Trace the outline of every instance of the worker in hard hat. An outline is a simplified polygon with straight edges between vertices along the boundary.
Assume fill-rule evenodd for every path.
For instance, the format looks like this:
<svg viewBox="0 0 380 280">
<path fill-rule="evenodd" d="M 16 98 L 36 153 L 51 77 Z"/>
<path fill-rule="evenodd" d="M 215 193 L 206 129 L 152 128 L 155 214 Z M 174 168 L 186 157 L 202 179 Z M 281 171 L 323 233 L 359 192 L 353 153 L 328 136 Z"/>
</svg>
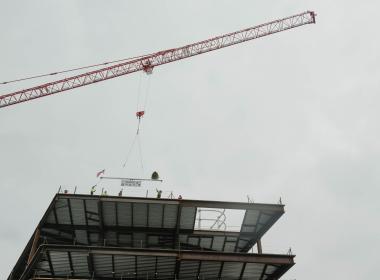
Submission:
<svg viewBox="0 0 380 280">
<path fill-rule="evenodd" d="M 160 190 L 156 189 L 157 194 L 157 198 L 161 198 L 162 192 L 162 190 Z"/>
<path fill-rule="evenodd" d="M 94 195 L 94 194 L 96 191 L 96 185 L 92 186 L 91 189 L 90 194 L 93 195 Z"/>
</svg>

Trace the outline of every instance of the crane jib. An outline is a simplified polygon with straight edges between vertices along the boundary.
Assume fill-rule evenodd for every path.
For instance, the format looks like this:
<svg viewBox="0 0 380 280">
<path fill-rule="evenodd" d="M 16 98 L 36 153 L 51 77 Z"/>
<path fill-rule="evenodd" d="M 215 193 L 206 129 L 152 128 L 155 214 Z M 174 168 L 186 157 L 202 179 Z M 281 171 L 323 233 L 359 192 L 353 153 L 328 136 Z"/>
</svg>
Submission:
<svg viewBox="0 0 380 280">
<path fill-rule="evenodd" d="M 59 80 L 0 96 L 0 108 L 20 103 L 80 87 L 102 81 L 140 71 L 151 73 L 154 67 L 197 55 L 245 42 L 308 24 L 316 23 L 315 18 L 316 14 L 311 11 L 276 20 L 253 27 L 220 36 L 178 48 L 158 52 L 151 55 L 141 57 L 136 59 L 84 73 L 71 77 Z"/>
</svg>

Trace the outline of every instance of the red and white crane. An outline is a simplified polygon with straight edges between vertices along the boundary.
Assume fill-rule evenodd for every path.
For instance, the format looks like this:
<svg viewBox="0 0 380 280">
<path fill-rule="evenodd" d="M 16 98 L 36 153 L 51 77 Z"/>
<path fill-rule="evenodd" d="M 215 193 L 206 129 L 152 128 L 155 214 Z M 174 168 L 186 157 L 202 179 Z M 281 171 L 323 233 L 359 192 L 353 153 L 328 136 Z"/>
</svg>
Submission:
<svg viewBox="0 0 380 280">
<path fill-rule="evenodd" d="M 74 76 L 36 86 L 0 96 L 0 108 L 32 100 L 38 98 L 55 94 L 76 88 L 128 74 L 139 71 L 144 71 L 150 74 L 154 67 L 186 58 L 201 54 L 237 44 L 294 28 L 309 24 L 315 23 L 315 13 L 310 11 L 298 14 L 235 32 L 216 37 L 206 40 L 181 47 L 162 51 L 99 69 Z"/>
</svg>

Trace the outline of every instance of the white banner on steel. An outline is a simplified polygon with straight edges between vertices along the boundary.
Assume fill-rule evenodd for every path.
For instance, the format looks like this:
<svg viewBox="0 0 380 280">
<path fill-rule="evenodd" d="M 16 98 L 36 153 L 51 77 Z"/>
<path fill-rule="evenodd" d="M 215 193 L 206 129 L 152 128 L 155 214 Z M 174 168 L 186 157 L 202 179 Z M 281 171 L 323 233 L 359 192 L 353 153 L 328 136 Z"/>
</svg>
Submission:
<svg viewBox="0 0 380 280">
<path fill-rule="evenodd" d="M 132 187 L 141 187 L 141 181 L 135 180 L 126 179 L 122 179 L 121 182 L 121 186 Z"/>
</svg>

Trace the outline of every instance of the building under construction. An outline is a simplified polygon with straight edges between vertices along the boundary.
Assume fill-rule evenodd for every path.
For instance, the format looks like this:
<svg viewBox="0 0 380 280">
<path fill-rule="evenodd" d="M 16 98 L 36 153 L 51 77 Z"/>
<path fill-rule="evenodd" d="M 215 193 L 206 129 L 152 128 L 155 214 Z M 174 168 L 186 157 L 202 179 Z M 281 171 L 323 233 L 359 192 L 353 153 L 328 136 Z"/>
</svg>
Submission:
<svg viewBox="0 0 380 280">
<path fill-rule="evenodd" d="M 156 198 L 84 195 L 78 194 L 57 194 L 46 211 L 7 280 L 46 279 L 98 279 L 103 280 L 120 279 L 279 279 L 294 263 L 294 255 L 266 254 L 262 252 L 260 239 L 284 213 L 284 204 L 268 204 Z M 225 222 L 221 218 L 227 209 L 242 212 L 243 218 L 239 229 L 234 231 L 222 226 Z M 200 217 L 200 211 L 221 213 L 214 220 Z M 208 228 L 200 227 L 202 220 L 212 223 Z M 256 253 L 249 252 L 255 244 L 258 249 Z"/>
<path fill-rule="evenodd" d="M 98 279 L 103 280 L 120 279 L 278 279 L 294 264 L 293 255 L 263 254 L 260 239 L 280 217 L 284 212 L 284 206 L 280 204 L 268 204 L 172 199 L 112 196 L 102 196 L 59 193 L 54 198 L 41 220 L 9 276 L 7 280 L 48 279 Z M 168 49 L 150 54 L 65 70 L 3 82 L 2 84 L 6 84 L 82 70 L 91 68 L 94 70 L 6 94 L 0 95 L 0 108 L 18 104 L 141 71 L 150 74 L 156 67 L 206 53 L 315 23 L 315 14 L 312 10 L 298 14 L 176 48 Z M 240 225 L 233 231 L 224 225 L 225 210 L 233 210 L 243 213 Z M 145 105 L 139 106 L 136 115 L 139 123 L 135 138 L 138 139 L 140 121 L 145 113 Z M 213 220 L 200 215 L 207 212 L 219 213 Z M 212 222 L 208 227 L 201 227 L 202 221 Z M 249 252 L 257 244 L 257 253 Z"/>
</svg>

